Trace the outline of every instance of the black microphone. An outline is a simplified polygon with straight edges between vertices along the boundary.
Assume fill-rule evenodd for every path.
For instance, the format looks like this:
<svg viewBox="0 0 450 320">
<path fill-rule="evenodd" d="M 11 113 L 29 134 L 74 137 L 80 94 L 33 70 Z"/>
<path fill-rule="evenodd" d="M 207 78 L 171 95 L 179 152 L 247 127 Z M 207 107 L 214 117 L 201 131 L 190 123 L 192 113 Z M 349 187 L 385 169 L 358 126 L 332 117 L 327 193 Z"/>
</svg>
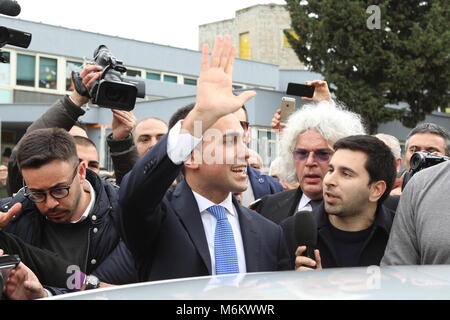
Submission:
<svg viewBox="0 0 450 320">
<path fill-rule="evenodd" d="M 19 4 L 15 1 L 11 0 L 0 0 L 0 14 L 2 14 L 10 16 L 17 16 L 20 14 L 21 10 L 21 8 Z"/>
<path fill-rule="evenodd" d="M 297 247 L 302 246 L 306 246 L 307 248 L 306 252 L 303 255 L 311 259 L 315 260 L 314 250 L 317 245 L 317 224 L 313 215 L 312 211 L 300 211 L 295 214 L 294 228 L 295 238 L 297 243 Z"/>
</svg>

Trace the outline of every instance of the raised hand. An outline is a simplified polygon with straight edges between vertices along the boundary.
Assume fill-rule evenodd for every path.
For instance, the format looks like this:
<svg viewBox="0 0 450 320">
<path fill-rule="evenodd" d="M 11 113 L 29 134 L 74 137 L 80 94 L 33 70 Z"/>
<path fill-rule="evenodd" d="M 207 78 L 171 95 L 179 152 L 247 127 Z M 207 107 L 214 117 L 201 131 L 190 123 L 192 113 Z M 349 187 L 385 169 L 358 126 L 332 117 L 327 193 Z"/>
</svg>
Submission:
<svg viewBox="0 0 450 320">
<path fill-rule="evenodd" d="M 285 126 L 281 124 L 281 109 L 277 109 L 272 119 L 271 124 L 272 129 L 279 130 L 281 131 L 282 130 L 286 127 Z"/>
<path fill-rule="evenodd" d="M 332 101 L 331 95 L 326 81 L 316 80 L 314 81 L 307 81 L 306 84 L 309 85 L 314 86 L 315 88 L 314 94 L 312 98 L 304 97 L 302 97 L 302 100 L 318 102 L 325 101 Z"/>
<path fill-rule="evenodd" d="M 136 125 L 136 119 L 134 115 L 128 111 L 118 110 L 112 109 L 113 114 L 112 131 L 114 140 L 122 140 L 126 138 L 132 131 Z"/>
<path fill-rule="evenodd" d="M 197 90 L 196 106 L 191 113 L 186 119 L 183 128 L 188 129 L 192 134 L 191 127 L 193 121 L 202 121 L 203 132 L 216 122 L 221 117 L 233 113 L 241 108 L 248 100 L 257 94 L 253 91 L 246 91 L 237 96 L 232 93 L 232 76 L 234 59 L 236 54 L 236 47 L 231 44 L 231 38 L 228 36 L 223 37 L 216 37 L 211 59 L 209 59 L 209 48 L 207 44 L 203 45 L 201 59 L 201 70 Z"/>
<path fill-rule="evenodd" d="M 87 89 L 89 90 L 94 82 L 100 78 L 101 76 L 101 72 L 97 72 L 102 70 L 103 68 L 101 66 L 93 65 L 86 65 L 80 73 L 80 77 L 82 78 L 82 82 Z M 89 102 L 89 98 L 81 95 L 75 90 L 70 94 L 70 99 L 71 99 L 73 103 L 80 107 Z"/>
</svg>

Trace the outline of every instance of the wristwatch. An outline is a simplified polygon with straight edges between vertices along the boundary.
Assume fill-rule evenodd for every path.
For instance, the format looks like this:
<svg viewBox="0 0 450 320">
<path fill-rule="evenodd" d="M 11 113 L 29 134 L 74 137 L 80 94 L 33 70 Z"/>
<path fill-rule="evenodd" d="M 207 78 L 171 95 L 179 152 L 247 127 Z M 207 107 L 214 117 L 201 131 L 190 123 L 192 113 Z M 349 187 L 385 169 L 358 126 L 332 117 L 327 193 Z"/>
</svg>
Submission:
<svg viewBox="0 0 450 320">
<path fill-rule="evenodd" d="M 100 284 L 100 282 L 98 278 L 96 276 L 92 275 L 87 275 L 84 282 L 85 286 L 85 290 L 89 290 L 99 288 Z"/>
</svg>

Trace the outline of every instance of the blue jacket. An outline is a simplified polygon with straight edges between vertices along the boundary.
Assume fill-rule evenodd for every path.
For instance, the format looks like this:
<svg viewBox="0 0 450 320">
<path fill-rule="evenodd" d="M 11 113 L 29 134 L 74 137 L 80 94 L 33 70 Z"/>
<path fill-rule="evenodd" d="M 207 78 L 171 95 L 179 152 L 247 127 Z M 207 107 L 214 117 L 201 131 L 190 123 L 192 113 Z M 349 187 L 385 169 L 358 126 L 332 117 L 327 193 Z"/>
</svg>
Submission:
<svg viewBox="0 0 450 320">
<path fill-rule="evenodd" d="M 87 264 L 80 269 L 88 274 L 96 274 L 102 281 L 114 284 L 123 284 L 133 282 L 137 282 L 137 274 L 133 257 L 128 249 L 121 240 L 120 232 L 120 207 L 118 204 L 118 191 L 113 185 L 101 179 L 98 175 L 88 169 L 86 177 L 91 184 L 96 192 L 96 200 L 94 206 L 87 219 L 89 223 L 89 248 L 87 254 Z M 22 196 L 23 188 L 15 198 L 21 198 L 22 206 L 22 211 L 13 218 L 13 219 L 3 230 L 15 235 L 27 243 L 37 247 L 42 247 L 42 235 L 43 225 L 46 219 L 39 211 L 33 202 Z M 2 204 L 9 202 L 11 198 L 2 200 Z"/>
<path fill-rule="evenodd" d="M 250 183 L 254 194 L 255 200 L 259 199 L 266 195 L 281 192 L 284 190 L 282 186 L 279 181 L 272 177 L 268 175 L 263 174 L 258 170 L 248 166 L 247 171 Z"/>
</svg>

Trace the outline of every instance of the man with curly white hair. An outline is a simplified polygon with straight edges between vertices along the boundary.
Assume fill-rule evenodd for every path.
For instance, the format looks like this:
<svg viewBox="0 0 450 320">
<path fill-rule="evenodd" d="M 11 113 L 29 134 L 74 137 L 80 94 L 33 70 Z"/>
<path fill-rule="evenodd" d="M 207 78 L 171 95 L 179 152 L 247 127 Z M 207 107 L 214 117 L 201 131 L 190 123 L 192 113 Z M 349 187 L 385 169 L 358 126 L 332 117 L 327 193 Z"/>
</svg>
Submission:
<svg viewBox="0 0 450 320">
<path fill-rule="evenodd" d="M 289 183 L 299 183 L 299 189 L 285 191 L 280 193 L 263 197 L 256 210 L 267 218 L 277 223 L 301 210 L 311 210 L 322 202 L 323 194 L 323 179 L 328 170 L 328 164 L 334 152 L 332 147 L 337 140 L 352 135 L 361 135 L 366 133 L 359 115 L 349 111 L 329 99 L 306 105 L 290 117 L 282 134 L 280 149 L 282 178 Z M 316 92 L 325 91 L 329 94 L 326 82 L 320 81 L 326 85 L 321 89 L 316 85 Z M 313 85 L 318 83 L 314 81 Z"/>
</svg>

